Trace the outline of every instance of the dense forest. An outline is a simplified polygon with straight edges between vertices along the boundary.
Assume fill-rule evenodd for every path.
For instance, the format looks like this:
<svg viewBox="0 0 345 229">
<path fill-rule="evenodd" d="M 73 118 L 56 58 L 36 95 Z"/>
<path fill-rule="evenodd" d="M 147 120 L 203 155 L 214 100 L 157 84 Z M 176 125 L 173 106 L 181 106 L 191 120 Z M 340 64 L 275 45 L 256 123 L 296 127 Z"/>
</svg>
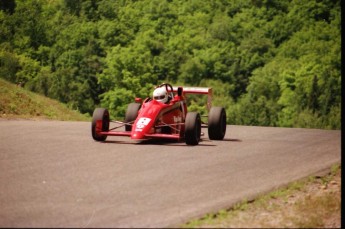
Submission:
<svg viewBox="0 0 345 229">
<path fill-rule="evenodd" d="M 212 86 L 214 95 L 213 104 L 226 107 L 228 124 L 335 129 L 341 128 L 341 25 L 340 0 L 135 0 L 0 0 L 0 77 L 14 83 L 21 84 L 27 89 L 64 102 L 71 108 L 91 114 L 95 107 L 106 107 L 114 117 L 123 117 L 127 106 L 134 98 L 151 96 L 154 86 L 166 81 L 174 85 Z M 191 97 L 189 107 L 204 113 L 205 98 Z"/>
</svg>

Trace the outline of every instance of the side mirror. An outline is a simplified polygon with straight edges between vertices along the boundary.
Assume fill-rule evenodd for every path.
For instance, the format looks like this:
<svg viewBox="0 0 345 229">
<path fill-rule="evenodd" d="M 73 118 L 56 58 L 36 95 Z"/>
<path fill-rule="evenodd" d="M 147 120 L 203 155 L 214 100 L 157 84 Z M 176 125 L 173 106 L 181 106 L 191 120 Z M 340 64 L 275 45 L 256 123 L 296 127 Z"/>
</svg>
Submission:
<svg viewBox="0 0 345 229">
<path fill-rule="evenodd" d="M 177 92 L 178 96 L 182 96 L 183 90 L 183 88 L 182 87 L 178 87 Z"/>
<path fill-rule="evenodd" d="M 138 103 L 142 103 L 142 98 L 135 98 L 135 102 Z"/>
</svg>

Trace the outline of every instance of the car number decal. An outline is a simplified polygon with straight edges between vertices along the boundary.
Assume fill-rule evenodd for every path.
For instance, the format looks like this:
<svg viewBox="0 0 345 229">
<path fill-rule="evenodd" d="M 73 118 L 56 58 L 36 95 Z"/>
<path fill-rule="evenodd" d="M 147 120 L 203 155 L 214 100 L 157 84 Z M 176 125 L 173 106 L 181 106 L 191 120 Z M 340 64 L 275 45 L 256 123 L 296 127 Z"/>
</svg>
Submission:
<svg viewBox="0 0 345 229">
<path fill-rule="evenodd" d="M 136 131 L 142 131 L 142 129 L 150 123 L 151 119 L 149 118 L 140 118 L 136 124 Z"/>
</svg>

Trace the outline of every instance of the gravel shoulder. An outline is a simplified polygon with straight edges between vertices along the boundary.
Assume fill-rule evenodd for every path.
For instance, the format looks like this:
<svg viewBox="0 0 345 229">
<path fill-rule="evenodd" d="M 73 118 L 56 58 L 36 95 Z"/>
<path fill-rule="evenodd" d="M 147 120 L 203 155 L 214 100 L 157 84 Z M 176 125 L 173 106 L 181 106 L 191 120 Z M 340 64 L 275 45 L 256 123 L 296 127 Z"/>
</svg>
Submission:
<svg viewBox="0 0 345 229">
<path fill-rule="evenodd" d="M 193 227 L 200 228 L 341 228 L 341 168 L 336 166 L 330 174 L 320 177 L 310 177 L 306 180 L 296 182 L 291 184 L 286 188 L 277 190 L 273 192 L 260 197 L 249 203 L 243 203 L 238 205 L 231 209 L 220 211 L 218 214 L 208 215 L 202 219 L 191 222 L 183 226 L 187 228 Z"/>
</svg>

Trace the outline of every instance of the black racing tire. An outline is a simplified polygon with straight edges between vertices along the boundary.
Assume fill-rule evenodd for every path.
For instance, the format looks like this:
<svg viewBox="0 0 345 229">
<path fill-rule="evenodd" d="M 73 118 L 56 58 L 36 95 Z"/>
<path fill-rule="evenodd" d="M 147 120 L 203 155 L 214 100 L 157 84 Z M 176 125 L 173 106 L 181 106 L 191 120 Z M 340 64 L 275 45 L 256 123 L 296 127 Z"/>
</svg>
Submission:
<svg viewBox="0 0 345 229">
<path fill-rule="evenodd" d="M 109 113 L 107 109 L 101 108 L 96 108 L 93 113 L 91 130 L 92 132 L 92 136 L 95 141 L 105 141 L 107 137 L 107 135 L 101 135 L 96 133 L 96 124 L 98 120 L 102 120 L 102 131 L 109 131 L 109 121 L 110 123 Z"/>
<path fill-rule="evenodd" d="M 208 131 L 209 139 L 212 140 L 223 140 L 226 132 L 226 113 L 224 108 L 222 107 L 211 107 L 208 118 Z"/>
<path fill-rule="evenodd" d="M 198 145 L 200 140 L 201 132 L 201 118 L 199 113 L 195 112 L 188 112 L 186 116 L 185 125 L 185 140 L 187 145 Z"/>
<path fill-rule="evenodd" d="M 140 110 L 141 106 L 141 104 L 137 103 L 130 103 L 127 108 L 125 116 L 125 121 L 126 123 L 130 122 L 135 121 L 138 115 L 138 111 Z M 132 129 L 132 125 L 128 124 L 125 125 L 125 130 L 127 131 L 131 131 Z"/>
</svg>

